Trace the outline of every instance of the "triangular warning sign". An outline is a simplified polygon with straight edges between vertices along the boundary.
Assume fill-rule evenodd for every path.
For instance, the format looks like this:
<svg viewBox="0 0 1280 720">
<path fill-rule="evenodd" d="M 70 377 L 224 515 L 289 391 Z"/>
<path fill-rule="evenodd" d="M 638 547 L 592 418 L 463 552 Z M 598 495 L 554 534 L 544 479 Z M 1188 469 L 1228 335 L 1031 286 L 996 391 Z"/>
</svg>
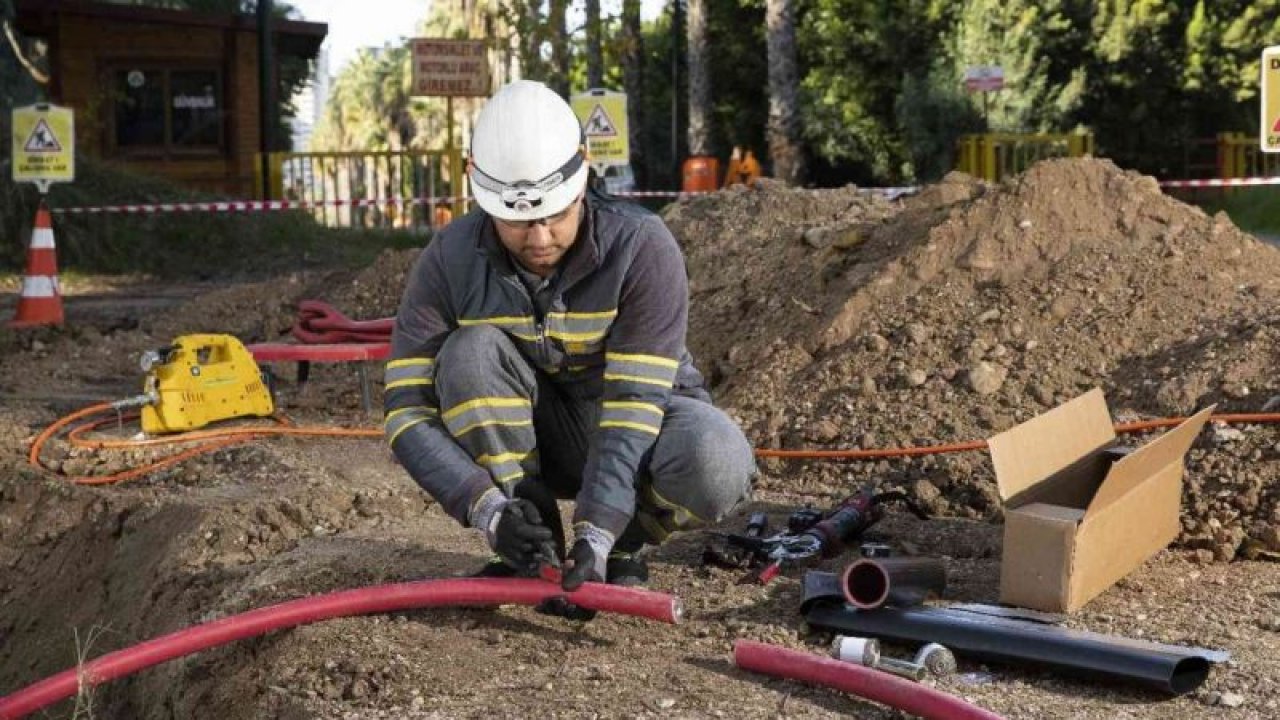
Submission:
<svg viewBox="0 0 1280 720">
<path fill-rule="evenodd" d="M 590 137 L 612 137 L 618 135 L 618 131 L 616 126 L 610 118 L 601 104 L 596 104 L 594 108 L 589 115 L 584 125 L 585 134 Z"/>
<path fill-rule="evenodd" d="M 62 152 L 62 147 L 44 118 L 40 118 L 24 145 L 24 152 Z"/>
</svg>

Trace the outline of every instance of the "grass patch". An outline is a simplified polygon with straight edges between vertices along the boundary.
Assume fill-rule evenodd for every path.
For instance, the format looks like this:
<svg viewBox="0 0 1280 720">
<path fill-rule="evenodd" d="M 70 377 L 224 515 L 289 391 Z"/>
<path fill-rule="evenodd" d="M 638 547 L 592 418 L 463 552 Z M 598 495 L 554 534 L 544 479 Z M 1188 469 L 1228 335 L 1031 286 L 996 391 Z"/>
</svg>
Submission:
<svg viewBox="0 0 1280 720">
<path fill-rule="evenodd" d="M 368 264 L 385 248 L 421 247 L 429 237 L 426 230 L 337 229 L 318 225 L 310 215 L 299 210 L 238 213 L 207 212 L 142 214 L 54 215 L 54 227 L 60 271 L 71 274 L 135 274 L 166 278 L 225 279 L 264 277 L 296 269 L 319 267 L 358 267 Z M 59 207 L 147 203 L 194 202 L 224 199 L 188 190 L 159 178 L 141 175 L 89 159 L 80 159 L 75 183 L 54 185 L 49 193 L 49 205 Z M 0 227 L 7 239 L 0 255 L 0 272 L 22 272 L 28 235 L 39 197 L 32 187 L 10 185 L 6 177 L 0 185 Z"/>
<path fill-rule="evenodd" d="M 1201 191 L 1189 199 L 1210 214 L 1223 210 L 1239 228 L 1248 232 L 1273 236 L 1280 236 L 1280 186 L 1267 186 L 1265 187 L 1244 187 L 1218 190 L 1217 189 Z"/>
</svg>

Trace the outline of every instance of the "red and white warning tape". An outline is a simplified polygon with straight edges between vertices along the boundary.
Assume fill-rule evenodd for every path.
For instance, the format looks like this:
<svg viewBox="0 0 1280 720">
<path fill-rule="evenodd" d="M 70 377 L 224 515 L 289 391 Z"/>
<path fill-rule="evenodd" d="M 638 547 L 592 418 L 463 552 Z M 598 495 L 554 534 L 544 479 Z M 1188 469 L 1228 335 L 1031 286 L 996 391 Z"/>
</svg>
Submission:
<svg viewBox="0 0 1280 720">
<path fill-rule="evenodd" d="M 192 212 L 235 212 L 301 210 L 310 210 L 331 207 L 353 207 L 434 205 L 440 203 L 471 202 L 472 198 L 443 196 L 439 197 L 399 197 L 305 201 L 286 200 L 272 201 L 229 200 L 225 201 L 85 206 L 50 208 L 50 212 L 57 214 L 138 214 Z M 614 194 L 626 198 L 686 198 L 715 191 L 684 192 L 680 191 L 631 191 Z M 918 186 L 901 187 L 859 188 L 863 192 L 885 196 L 890 199 L 917 192 Z"/>
<path fill-rule="evenodd" d="M 626 192 L 610 193 L 618 197 L 666 197 L 683 198 L 713 193 L 717 191 L 630 191 Z M 890 199 L 904 195 L 912 194 L 920 190 L 920 186 L 903 186 L 899 187 L 876 187 L 858 188 L 858 192 L 888 196 Z"/>
<path fill-rule="evenodd" d="M 316 209 L 326 207 L 360 207 L 406 205 L 430 205 L 438 203 L 450 203 L 467 198 L 441 197 L 407 198 L 389 197 L 368 199 L 309 201 L 224 201 L 183 203 L 137 204 L 49 208 L 52 213 L 73 214 L 95 214 L 106 213 L 131 214 L 181 212 L 236 212 Z"/>
<path fill-rule="evenodd" d="M 1163 187 L 1181 188 L 1253 186 L 1280 185 L 1280 177 L 1251 177 L 1247 178 L 1209 179 L 1173 180 L 1160 181 L 1159 185 Z"/>
</svg>

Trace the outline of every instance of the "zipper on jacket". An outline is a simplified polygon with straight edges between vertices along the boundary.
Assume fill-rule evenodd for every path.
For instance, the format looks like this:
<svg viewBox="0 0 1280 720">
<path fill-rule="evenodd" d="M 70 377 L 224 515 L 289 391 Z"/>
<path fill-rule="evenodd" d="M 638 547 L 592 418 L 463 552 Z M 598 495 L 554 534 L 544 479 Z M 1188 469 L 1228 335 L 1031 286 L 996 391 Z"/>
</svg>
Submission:
<svg viewBox="0 0 1280 720">
<path fill-rule="evenodd" d="M 519 277 L 512 275 L 505 278 L 508 282 L 517 287 L 526 301 L 529 313 L 535 320 L 535 333 L 536 337 L 535 344 L 537 359 L 543 368 L 550 364 L 550 357 L 546 344 L 546 338 L 544 322 L 545 318 L 541 317 L 531 294 Z"/>
<path fill-rule="evenodd" d="M 549 365 L 550 360 L 546 345 L 545 326 L 541 320 L 537 320 L 535 325 L 539 358 L 544 366 Z"/>
</svg>

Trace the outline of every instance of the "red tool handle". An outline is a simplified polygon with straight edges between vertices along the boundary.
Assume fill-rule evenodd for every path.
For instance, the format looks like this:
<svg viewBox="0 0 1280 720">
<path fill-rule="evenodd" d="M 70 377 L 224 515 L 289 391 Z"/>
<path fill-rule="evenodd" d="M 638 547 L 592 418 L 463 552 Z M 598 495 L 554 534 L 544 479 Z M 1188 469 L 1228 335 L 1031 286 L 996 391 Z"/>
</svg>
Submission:
<svg viewBox="0 0 1280 720">
<path fill-rule="evenodd" d="M 845 542 L 860 535 L 880 518 L 880 511 L 874 504 L 874 496 L 870 493 L 860 493 L 847 499 L 833 512 L 805 533 L 815 535 L 820 539 L 824 556 L 830 556 L 839 552 Z"/>
</svg>

